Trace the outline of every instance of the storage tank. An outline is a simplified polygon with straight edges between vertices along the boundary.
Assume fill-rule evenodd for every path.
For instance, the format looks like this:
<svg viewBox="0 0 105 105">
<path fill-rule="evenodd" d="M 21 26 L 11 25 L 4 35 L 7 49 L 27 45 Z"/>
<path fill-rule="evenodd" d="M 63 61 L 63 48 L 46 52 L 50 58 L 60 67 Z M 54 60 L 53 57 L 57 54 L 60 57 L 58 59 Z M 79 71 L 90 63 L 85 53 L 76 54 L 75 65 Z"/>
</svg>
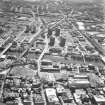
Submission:
<svg viewBox="0 0 105 105">
<path fill-rule="evenodd" d="M 36 33 L 36 26 L 32 25 L 31 28 L 31 32 L 32 34 Z"/>
<path fill-rule="evenodd" d="M 60 29 L 58 28 L 56 28 L 55 33 L 56 31 L 55 36 L 60 36 Z"/>
<path fill-rule="evenodd" d="M 54 46 L 55 42 L 55 38 L 54 37 L 50 37 L 50 41 L 49 44 L 50 46 Z"/>
<path fill-rule="evenodd" d="M 26 25 L 26 28 L 24 32 L 27 33 L 29 33 L 30 29 L 29 25 Z"/>
<path fill-rule="evenodd" d="M 59 45 L 62 47 L 66 46 L 65 45 L 66 39 L 62 37 L 60 37 L 60 41 Z"/>
<path fill-rule="evenodd" d="M 51 36 L 52 34 L 52 30 L 50 29 L 48 29 L 48 36 Z"/>
</svg>

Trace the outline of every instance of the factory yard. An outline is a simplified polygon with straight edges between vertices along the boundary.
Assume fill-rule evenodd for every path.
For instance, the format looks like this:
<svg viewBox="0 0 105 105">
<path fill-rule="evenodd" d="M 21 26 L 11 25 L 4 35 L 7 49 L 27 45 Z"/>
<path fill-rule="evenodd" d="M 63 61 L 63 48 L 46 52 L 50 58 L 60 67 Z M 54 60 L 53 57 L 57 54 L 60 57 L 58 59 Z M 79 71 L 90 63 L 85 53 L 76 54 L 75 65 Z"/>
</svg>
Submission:
<svg viewBox="0 0 105 105">
<path fill-rule="evenodd" d="M 34 2 L 20 0 L 16 1 L 9 0 L 6 1 L 2 0 L 0 10 L 0 105 L 105 105 L 105 35 L 104 37 L 105 31 L 103 23 L 104 23 L 104 19 L 102 11 L 102 8 L 98 2 L 71 2 L 67 0 L 58 1 L 60 0 L 47 1 L 32 1 Z"/>
</svg>

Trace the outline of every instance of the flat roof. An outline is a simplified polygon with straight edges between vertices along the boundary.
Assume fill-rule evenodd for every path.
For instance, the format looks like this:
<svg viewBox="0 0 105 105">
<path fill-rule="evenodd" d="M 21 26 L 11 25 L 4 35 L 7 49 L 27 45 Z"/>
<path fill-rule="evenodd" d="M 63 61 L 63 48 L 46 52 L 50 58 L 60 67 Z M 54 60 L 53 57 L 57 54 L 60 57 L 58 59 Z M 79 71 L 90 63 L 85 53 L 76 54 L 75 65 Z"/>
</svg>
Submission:
<svg viewBox="0 0 105 105">
<path fill-rule="evenodd" d="M 89 84 L 90 83 L 89 80 L 85 79 L 73 79 L 70 81 L 68 81 L 72 83 L 70 84 L 76 84 L 74 83 L 81 84 Z"/>
<path fill-rule="evenodd" d="M 53 88 L 49 88 L 45 89 L 47 96 L 51 96 L 52 95 L 56 96 L 56 90 Z"/>
<path fill-rule="evenodd" d="M 94 95 L 94 100 L 95 98 L 96 102 L 105 102 L 105 97 L 102 95 Z"/>
</svg>

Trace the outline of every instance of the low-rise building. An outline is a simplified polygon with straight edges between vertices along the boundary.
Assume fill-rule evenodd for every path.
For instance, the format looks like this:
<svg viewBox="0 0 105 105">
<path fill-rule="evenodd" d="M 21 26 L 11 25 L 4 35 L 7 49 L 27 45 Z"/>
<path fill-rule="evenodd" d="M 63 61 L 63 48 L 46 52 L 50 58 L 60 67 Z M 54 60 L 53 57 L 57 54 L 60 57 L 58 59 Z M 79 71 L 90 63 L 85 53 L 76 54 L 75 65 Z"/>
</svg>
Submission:
<svg viewBox="0 0 105 105">
<path fill-rule="evenodd" d="M 90 87 L 90 83 L 88 79 L 79 79 L 69 78 L 68 82 L 68 86 L 71 88 L 86 88 Z"/>
<path fill-rule="evenodd" d="M 105 103 L 105 97 L 102 95 L 94 95 L 93 97 L 97 105 L 98 104 L 104 105 Z"/>
<path fill-rule="evenodd" d="M 56 94 L 56 90 L 53 88 L 47 88 L 45 91 L 47 101 L 47 105 L 60 105 L 59 99 L 58 98 Z"/>
</svg>

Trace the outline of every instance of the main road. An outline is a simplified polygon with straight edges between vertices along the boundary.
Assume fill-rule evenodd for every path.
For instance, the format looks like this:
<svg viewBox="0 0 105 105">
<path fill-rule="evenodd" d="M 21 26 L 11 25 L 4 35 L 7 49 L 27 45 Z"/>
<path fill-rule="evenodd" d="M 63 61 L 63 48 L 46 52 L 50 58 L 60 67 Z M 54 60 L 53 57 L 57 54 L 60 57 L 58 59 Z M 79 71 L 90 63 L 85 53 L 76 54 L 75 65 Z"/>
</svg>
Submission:
<svg viewBox="0 0 105 105">
<path fill-rule="evenodd" d="M 32 40 L 31 40 L 29 45 L 25 51 L 21 54 L 19 58 L 22 58 L 30 49 L 32 45 L 36 40 L 39 36 L 40 35 L 44 33 L 45 35 L 45 40 L 46 44 L 44 49 L 40 56 L 39 57 L 37 61 L 38 69 L 38 71 L 37 71 L 40 76 L 40 68 L 41 70 L 40 66 L 41 67 L 40 63 L 44 55 L 48 48 L 48 41 L 47 34 L 46 34 L 48 30 L 47 29 L 48 27 L 44 24 L 43 23 L 44 28 L 43 27 L 42 29 L 40 25 L 38 28 L 37 34 L 36 32 L 34 36 L 33 34 Z M 12 46 L 12 42 L 8 45 L 7 45 L 6 49 L 5 49 L 1 52 L 0 57 Z M 64 20 L 62 19 L 60 20 L 53 25 L 50 26 L 50 30 L 51 29 L 55 27 Z M 25 28 L 23 31 L 19 33 L 19 35 L 12 41 L 17 41 L 24 32 Z M 2 96 L 3 90 L 4 85 L 5 81 L 6 78 L 5 78 L 2 85 L 1 90 L 0 96 Z M 7 73 L 6 77 L 8 74 L 11 70 L 11 67 L 7 72 Z M 33 18 L 33 21 L 29 24 L 31 24 L 35 21 Z M 42 21 L 40 22 L 44 23 Z"/>
<path fill-rule="evenodd" d="M 46 29 L 45 30 L 45 35 L 44 33 L 45 37 L 45 40 L 46 44 L 44 49 L 40 56 L 39 57 L 38 61 L 37 59 L 38 67 L 38 73 L 40 76 L 40 71 L 41 67 L 40 69 L 40 63 L 45 53 L 47 52 L 48 48 L 48 38 L 46 32 L 47 34 L 48 29 L 46 28 L 52 29 L 56 27 L 57 25 L 58 27 L 58 24 L 62 23 L 63 19 L 64 21 L 64 16 L 62 20 L 61 18 L 58 22 L 56 22 L 52 25 L 49 27 L 50 26 L 45 24 L 47 23 L 42 19 L 41 20 L 43 24 Z"/>
<path fill-rule="evenodd" d="M 15 41 L 19 40 L 17 39 L 20 38 L 23 33 L 24 33 L 25 29 L 24 27 L 23 31 L 21 31 L 13 41 L 7 45 L 5 49 L 0 53 L 0 57 L 12 46 L 12 42 Z M 11 69 L 10 67 L 7 71 L 6 69 L 5 77 L 2 83 L 2 85 L 0 91 L 0 98 L 1 98 L 3 91 L 3 89 L 6 77 L 11 70 Z M 38 31 L 33 38 L 34 39 L 30 42 L 33 43 L 34 41 L 34 40 L 36 37 L 37 36 L 41 33 L 39 32 L 43 32 L 42 31 L 41 29 L 38 29 Z M 29 23 L 30 26 L 34 21 L 34 18 L 31 23 L 30 21 L 30 25 Z M 29 45 L 29 47 L 30 47 L 30 46 Z M 20 55 L 20 57 L 21 57 L 21 56 Z"/>
</svg>

